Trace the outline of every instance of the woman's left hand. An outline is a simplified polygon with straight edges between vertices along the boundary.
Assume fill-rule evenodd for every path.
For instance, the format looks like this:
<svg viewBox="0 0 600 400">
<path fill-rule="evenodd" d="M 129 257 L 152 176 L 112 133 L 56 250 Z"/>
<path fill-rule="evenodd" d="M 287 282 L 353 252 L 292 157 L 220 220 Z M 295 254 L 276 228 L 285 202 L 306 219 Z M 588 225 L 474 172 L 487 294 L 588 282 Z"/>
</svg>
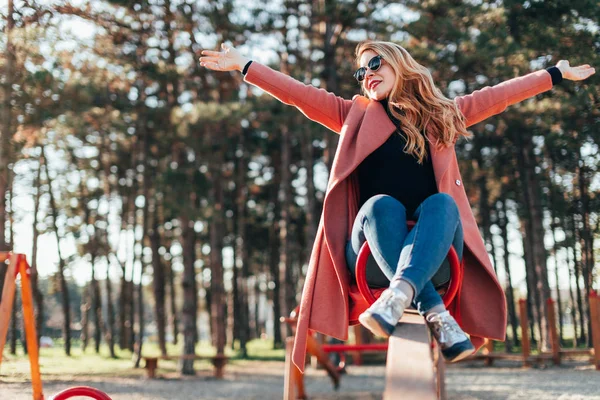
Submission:
<svg viewBox="0 0 600 400">
<path fill-rule="evenodd" d="M 583 80 L 587 78 L 595 73 L 595 69 L 588 64 L 583 65 L 575 67 L 571 67 L 568 60 L 560 60 L 555 66 L 561 71 L 563 79 L 578 81 Z"/>
</svg>

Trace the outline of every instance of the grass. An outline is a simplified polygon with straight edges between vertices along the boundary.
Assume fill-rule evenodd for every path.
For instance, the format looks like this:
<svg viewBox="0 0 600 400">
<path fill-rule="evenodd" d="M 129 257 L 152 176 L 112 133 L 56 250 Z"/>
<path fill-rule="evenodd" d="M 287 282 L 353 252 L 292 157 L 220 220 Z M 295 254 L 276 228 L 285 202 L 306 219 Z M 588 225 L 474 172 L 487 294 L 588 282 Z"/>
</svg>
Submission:
<svg viewBox="0 0 600 400">
<path fill-rule="evenodd" d="M 101 346 L 99 354 L 95 353 L 93 346 L 88 346 L 87 350 L 83 353 L 79 341 L 72 341 L 71 357 L 66 357 L 60 340 L 56 340 L 53 348 L 40 348 L 40 368 L 44 380 L 62 380 L 91 379 L 96 378 L 105 379 L 110 377 L 131 378 L 146 376 L 143 368 L 134 369 L 133 354 L 129 351 L 122 351 L 115 347 L 117 358 L 111 359 L 107 345 Z M 230 364 L 246 365 L 253 362 L 270 361 L 283 361 L 285 356 L 285 349 L 274 349 L 272 340 L 257 339 L 249 342 L 247 346 L 248 354 L 247 359 L 242 359 L 237 344 L 235 351 L 229 346 L 224 350 Z M 3 362 L 0 367 L 0 379 L 4 382 L 24 382 L 29 380 L 30 376 L 29 360 L 20 346 L 17 350 L 17 355 L 10 355 L 6 345 Z M 196 354 L 203 356 L 212 356 L 216 354 L 216 350 L 207 342 L 200 342 L 196 348 Z M 178 371 L 178 362 L 174 360 L 160 360 L 160 373 Z M 161 354 L 158 345 L 152 342 L 144 344 L 143 356 L 157 357 Z M 194 365 L 197 371 L 212 371 L 212 366 L 209 360 L 197 360 Z M 181 354 L 181 345 L 175 345 L 168 343 L 167 350 L 169 355 L 176 355 Z M 504 343 L 494 342 L 494 351 L 505 351 Z M 568 339 L 565 348 L 572 348 L 572 341 Z M 514 346 L 513 353 L 522 351 L 520 346 Z M 537 354 L 537 350 L 532 347 L 532 354 Z"/>
<path fill-rule="evenodd" d="M 117 358 L 111 358 L 108 347 L 104 345 L 100 347 L 100 352 L 96 354 L 93 346 L 88 346 L 87 350 L 83 352 L 78 341 L 74 341 L 70 357 L 66 357 L 61 341 L 56 340 L 54 348 L 40 348 L 40 368 L 44 380 L 71 380 L 79 378 L 138 377 L 146 376 L 145 369 L 134 369 L 133 354 L 129 351 L 122 351 L 115 347 Z M 258 339 L 249 342 L 247 346 L 248 356 L 247 360 L 242 359 L 238 350 L 233 350 L 229 346 L 225 351 L 229 363 L 238 364 L 245 364 L 258 361 L 283 361 L 285 356 L 283 349 L 273 349 L 273 342 L 269 340 Z M 0 367 L 0 379 L 5 382 L 21 382 L 28 381 L 30 377 L 30 368 L 28 356 L 24 354 L 22 347 L 17 349 L 17 355 L 10 355 L 6 345 L 3 362 Z M 211 356 L 216 354 L 216 350 L 206 342 L 197 344 L 196 353 L 203 356 Z M 160 356 L 160 351 L 158 345 L 154 343 L 145 343 L 143 349 L 143 356 Z M 176 372 L 178 368 L 178 362 L 174 360 L 161 360 L 159 365 L 161 371 Z M 209 360 L 197 360 L 194 365 L 197 371 L 213 370 Z M 168 355 L 175 355 L 181 354 L 181 345 L 167 344 Z"/>
</svg>

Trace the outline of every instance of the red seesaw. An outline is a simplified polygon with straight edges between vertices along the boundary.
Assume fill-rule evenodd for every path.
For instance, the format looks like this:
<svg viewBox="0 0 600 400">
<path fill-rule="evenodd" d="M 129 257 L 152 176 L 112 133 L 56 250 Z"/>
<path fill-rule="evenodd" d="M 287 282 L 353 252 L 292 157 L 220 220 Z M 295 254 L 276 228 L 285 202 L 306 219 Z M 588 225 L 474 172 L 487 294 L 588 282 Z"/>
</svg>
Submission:
<svg viewBox="0 0 600 400">
<path fill-rule="evenodd" d="M 44 400 L 39 362 L 39 352 L 34 314 L 33 300 L 30 277 L 30 269 L 24 254 L 17 254 L 10 252 L 0 252 L 0 277 L 4 282 L 2 289 L 0 301 L 0 366 L 2 361 L 2 353 L 4 348 L 16 290 L 16 279 L 19 274 L 21 279 L 22 305 L 26 340 L 30 364 L 32 386 L 33 390 L 33 400 Z M 74 387 L 65 390 L 50 398 L 52 400 L 65 400 L 73 397 L 86 396 L 96 400 L 112 400 L 109 396 L 99 390 L 89 387 Z M 2 266 L 9 262 L 6 268 Z"/>
<path fill-rule="evenodd" d="M 387 351 L 386 372 L 386 385 L 383 400 L 403 399 L 427 400 L 446 399 L 444 371 L 444 362 L 439 349 L 432 337 L 423 317 L 414 310 L 407 310 L 387 343 L 365 344 L 338 344 L 322 345 L 310 334 L 307 340 L 307 352 L 316 357 L 320 364 L 325 368 L 332 379 L 336 389 L 339 384 L 339 370 L 333 365 L 325 354 L 331 352 L 360 352 Z M 350 316 L 350 325 L 358 324 L 358 314 L 372 304 L 385 289 L 371 289 L 366 282 L 366 272 L 367 262 L 371 254 L 369 244 L 365 242 L 359 252 L 356 267 L 356 284 L 350 285 L 350 295 L 355 303 L 362 303 L 362 306 L 354 306 L 355 314 Z M 286 340 L 286 362 L 283 400 L 305 399 L 303 376 L 290 360 L 293 344 L 293 336 Z M 463 267 L 459 260 L 455 249 L 451 247 L 447 256 L 450 272 L 450 281 L 437 289 L 443 297 L 444 303 L 448 308 L 459 293 L 463 275 Z M 291 318 L 282 317 L 280 321 L 289 323 L 294 331 L 297 313 L 296 309 Z M 409 223 L 410 228 L 415 223 Z"/>
</svg>

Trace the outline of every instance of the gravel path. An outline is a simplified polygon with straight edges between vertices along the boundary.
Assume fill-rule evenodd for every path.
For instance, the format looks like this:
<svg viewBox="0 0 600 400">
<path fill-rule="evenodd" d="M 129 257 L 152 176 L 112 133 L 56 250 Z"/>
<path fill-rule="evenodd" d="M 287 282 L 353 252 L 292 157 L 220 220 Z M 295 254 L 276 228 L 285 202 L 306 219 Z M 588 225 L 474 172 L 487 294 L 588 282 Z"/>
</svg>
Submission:
<svg viewBox="0 0 600 400">
<path fill-rule="evenodd" d="M 91 379 L 64 377 L 59 380 L 44 381 L 44 391 L 47 397 L 73 385 L 89 385 L 105 391 L 115 400 L 192 400 L 217 399 L 278 400 L 282 398 L 283 362 L 262 362 L 227 366 L 225 380 L 218 381 L 210 377 L 206 371 L 193 378 L 181 378 L 177 375 L 161 374 L 163 378 L 155 380 L 132 378 L 95 378 Z M 600 400 L 600 371 L 595 371 L 588 365 L 572 365 L 542 369 L 524 369 L 506 366 L 486 368 L 477 363 L 448 366 L 446 373 L 448 400 L 543 400 L 548 399 L 571 400 Z M 311 400 L 371 400 L 380 399 L 384 386 L 384 366 L 349 366 L 349 375 L 344 376 L 339 391 L 333 391 L 331 383 L 323 371 L 307 370 L 306 390 Z M 24 383 L 7 383 L 7 377 L 0 376 L 0 400 L 31 400 L 31 387 Z"/>
</svg>

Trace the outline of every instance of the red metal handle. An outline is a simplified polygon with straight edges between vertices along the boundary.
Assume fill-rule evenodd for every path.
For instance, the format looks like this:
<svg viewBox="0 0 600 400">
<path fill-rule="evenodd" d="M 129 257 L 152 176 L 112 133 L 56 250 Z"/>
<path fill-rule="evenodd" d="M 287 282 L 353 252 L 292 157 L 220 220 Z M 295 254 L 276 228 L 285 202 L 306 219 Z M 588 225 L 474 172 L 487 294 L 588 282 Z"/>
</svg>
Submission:
<svg viewBox="0 0 600 400">
<path fill-rule="evenodd" d="M 355 273 L 356 277 L 357 284 L 359 291 L 363 297 L 369 304 L 373 304 L 375 302 L 376 298 L 371 290 L 368 285 L 366 279 L 366 270 L 367 262 L 371 252 L 369 245 L 366 240 L 361 247 L 358 255 Z"/>
<path fill-rule="evenodd" d="M 79 387 L 75 387 L 64 390 L 55 395 L 51 400 L 65 400 L 73 397 L 80 396 L 84 396 L 89 397 L 96 400 L 112 400 L 108 395 L 101 391 L 91 387 L 81 386 Z"/>
</svg>

